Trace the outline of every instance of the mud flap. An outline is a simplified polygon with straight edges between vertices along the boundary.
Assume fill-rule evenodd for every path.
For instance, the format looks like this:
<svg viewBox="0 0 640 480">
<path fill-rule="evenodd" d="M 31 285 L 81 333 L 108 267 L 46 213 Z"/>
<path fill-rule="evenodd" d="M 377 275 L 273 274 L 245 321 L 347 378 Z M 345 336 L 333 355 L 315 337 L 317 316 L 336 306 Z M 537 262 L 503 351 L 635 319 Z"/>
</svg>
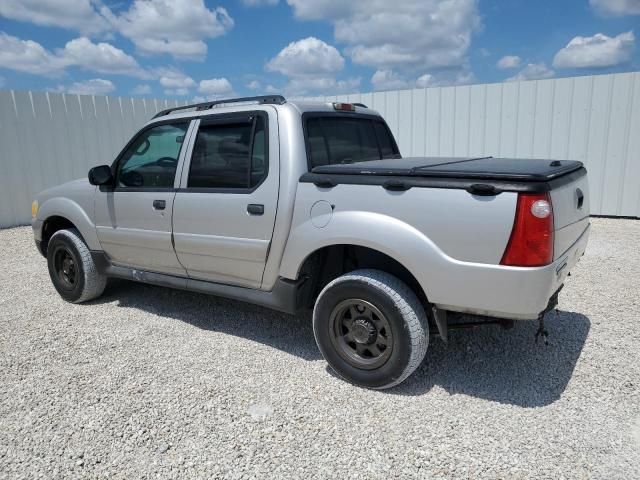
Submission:
<svg viewBox="0 0 640 480">
<path fill-rule="evenodd" d="M 432 309 L 433 316 L 437 327 L 440 338 L 446 343 L 448 343 L 448 333 L 447 318 L 447 314 L 446 310 L 442 310 L 437 308 L 438 307 L 433 306 Z"/>
</svg>

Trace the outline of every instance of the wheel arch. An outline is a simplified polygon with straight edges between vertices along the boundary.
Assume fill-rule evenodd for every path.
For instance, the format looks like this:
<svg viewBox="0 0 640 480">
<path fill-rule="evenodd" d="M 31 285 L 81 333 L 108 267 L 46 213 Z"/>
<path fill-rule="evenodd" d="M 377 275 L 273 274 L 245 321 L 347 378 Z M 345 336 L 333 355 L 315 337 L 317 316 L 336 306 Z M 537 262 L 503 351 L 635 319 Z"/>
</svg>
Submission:
<svg viewBox="0 0 640 480">
<path fill-rule="evenodd" d="M 410 278 L 411 287 L 424 300 L 434 301 L 432 289 L 437 287 L 437 277 L 435 272 L 441 269 L 446 257 L 440 249 L 421 231 L 401 220 L 384 214 L 362 211 L 341 211 L 333 213 L 328 224 L 321 228 L 316 227 L 310 219 L 304 221 L 293 228 L 287 242 L 280 269 L 280 277 L 292 280 L 299 279 L 305 267 L 316 252 L 342 245 L 348 245 L 352 248 L 377 252 L 378 257 L 387 258 L 389 262 L 401 266 L 396 271 L 400 270 L 404 279 Z M 363 264 L 362 267 L 376 268 L 376 265 Z"/>
<path fill-rule="evenodd" d="M 90 250 L 100 250 L 101 248 L 96 233 L 95 226 L 83 208 L 77 203 L 67 198 L 60 197 L 56 197 L 48 200 L 41 205 L 38 212 L 38 219 L 41 219 L 40 232 L 36 232 L 36 236 L 42 242 L 42 250 L 45 255 L 48 242 L 52 235 L 57 231 L 67 228 L 76 228 L 80 234 L 81 237 Z"/>
<path fill-rule="evenodd" d="M 415 275 L 401 262 L 392 256 L 380 250 L 359 244 L 336 243 L 320 247 L 309 253 L 301 263 L 295 278 L 307 277 L 310 281 L 305 282 L 306 286 L 305 291 L 300 301 L 306 307 L 312 306 L 320 292 L 326 285 L 336 278 L 351 271 L 368 268 L 382 271 L 390 274 L 400 279 L 416 294 L 425 308 L 429 303 L 427 295 Z"/>
<path fill-rule="evenodd" d="M 77 229 L 75 224 L 64 216 L 56 215 L 51 215 L 43 221 L 41 233 L 41 247 L 42 253 L 46 258 L 49 241 L 53 235 L 60 230 L 73 228 Z"/>
</svg>

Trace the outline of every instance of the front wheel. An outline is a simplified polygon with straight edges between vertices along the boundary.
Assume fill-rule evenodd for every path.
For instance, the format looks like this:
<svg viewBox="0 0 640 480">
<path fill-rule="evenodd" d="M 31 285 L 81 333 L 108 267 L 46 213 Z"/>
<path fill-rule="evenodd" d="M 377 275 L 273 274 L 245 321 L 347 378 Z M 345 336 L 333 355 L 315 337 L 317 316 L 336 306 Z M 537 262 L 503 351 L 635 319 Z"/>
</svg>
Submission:
<svg viewBox="0 0 640 480">
<path fill-rule="evenodd" d="M 99 273 L 94 263 L 90 252 L 76 228 L 60 230 L 54 233 L 48 242 L 47 255 L 48 269 L 53 285 L 64 300 L 74 303 L 81 303 L 99 297 L 103 292 L 106 286 L 106 276 Z"/>
<path fill-rule="evenodd" d="M 429 331 L 427 317 L 419 300 L 413 291 L 399 279 L 383 271 L 364 269 L 348 273 L 330 282 L 321 292 L 316 302 L 313 315 L 313 327 L 317 344 L 326 361 L 339 376 L 357 385 L 377 389 L 390 388 L 402 382 L 420 365 L 427 351 Z"/>
</svg>

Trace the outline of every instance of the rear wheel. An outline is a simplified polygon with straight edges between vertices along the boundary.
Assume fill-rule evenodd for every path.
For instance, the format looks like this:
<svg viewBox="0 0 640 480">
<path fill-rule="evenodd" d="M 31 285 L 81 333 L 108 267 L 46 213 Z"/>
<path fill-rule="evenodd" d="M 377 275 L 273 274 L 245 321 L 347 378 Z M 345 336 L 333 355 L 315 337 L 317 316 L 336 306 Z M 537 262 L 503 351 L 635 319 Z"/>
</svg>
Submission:
<svg viewBox="0 0 640 480">
<path fill-rule="evenodd" d="M 89 250 L 76 229 L 63 229 L 54 233 L 48 242 L 47 251 L 47 257 L 49 273 L 54 286 L 64 300 L 74 303 L 81 303 L 99 297 L 103 292 L 106 286 L 106 277 L 99 273 L 94 263 Z"/>
<path fill-rule="evenodd" d="M 399 279 L 385 272 L 367 269 L 355 271 L 340 277 L 329 283 L 320 294 L 315 305 L 313 317 L 314 332 L 318 346 L 328 363 L 338 375 L 353 383 L 370 388 L 381 389 L 393 387 L 407 378 L 420 364 L 425 356 L 428 344 L 428 321 L 422 305 L 413 291 Z"/>
</svg>

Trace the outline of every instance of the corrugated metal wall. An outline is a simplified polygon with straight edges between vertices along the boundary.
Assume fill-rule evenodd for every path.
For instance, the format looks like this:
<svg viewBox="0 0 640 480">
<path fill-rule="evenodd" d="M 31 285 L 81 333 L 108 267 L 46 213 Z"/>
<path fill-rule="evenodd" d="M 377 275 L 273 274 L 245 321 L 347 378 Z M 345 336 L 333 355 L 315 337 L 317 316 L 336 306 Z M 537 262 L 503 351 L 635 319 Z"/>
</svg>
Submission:
<svg viewBox="0 0 640 480">
<path fill-rule="evenodd" d="M 397 140 L 403 156 L 498 156 L 520 158 L 568 159 L 583 161 L 589 170 L 592 214 L 640 217 L 640 72 L 532 81 L 393 91 L 313 98 L 329 101 L 339 100 L 362 103 L 377 110 L 385 117 Z"/>
<path fill-rule="evenodd" d="M 175 101 L 74 95 L 42 92 L 14 91 L 0 91 L 0 228 L 30 223 L 30 205 L 36 193 L 48 187 L 76 178 L 86 176 L 89 168 L 96 165 L 110 163 L 135 131 L 152 117 L 158 110 L 178 105 Z"/>
<path fill-rule="evenodd" d="M 404 155 L 504 156 L 518 158 L 532 157 L 582 160 L 589 168 L 592 213 L 640 217 L 640 72 L 620 74 L 507 83 L 406 90 L 323 97 L 315 97 L 327 101 L 341 100 L 363 103 L 379 111 L 388 121 Z M 30 223 L 30 203 L 35 194 L 46 187 L 84 176 L 91 166 L 111 162 L 131 135 L 157 111 L 178 103 L 159 100 L 70 95 L 38 92 L 2 91 L 0 98 L 0 227 Z"/>
</svg>

